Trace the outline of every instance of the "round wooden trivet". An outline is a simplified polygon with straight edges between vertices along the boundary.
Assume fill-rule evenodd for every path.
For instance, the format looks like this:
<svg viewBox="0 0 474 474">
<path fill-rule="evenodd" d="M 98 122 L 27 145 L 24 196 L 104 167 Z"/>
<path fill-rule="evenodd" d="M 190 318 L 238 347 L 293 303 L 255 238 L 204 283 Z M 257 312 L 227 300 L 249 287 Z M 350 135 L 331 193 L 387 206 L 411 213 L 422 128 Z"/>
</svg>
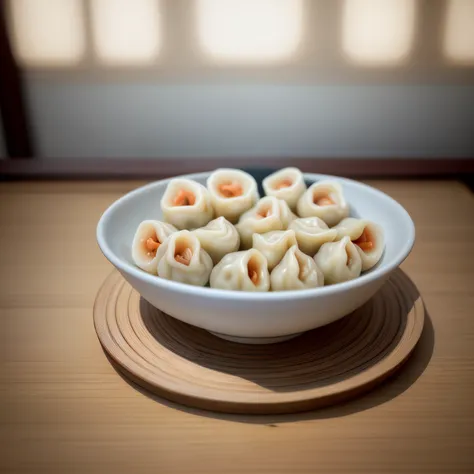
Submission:
<svg viewBox="0 0 474 474">
<path fill-rule="evenodd" d="M 101 344 L 122 372 L 135 382 L 156 394 L 176 402 L 199 408 L 222 412 L 255 414 L 286 413 L 308 410 L 342 401 L 368 390 L 393 373 L 410 355 L 421 335 L 424 319 L 423 303 L 414 285 L 402 271 L 398 270 L 377 294 L 366 304 L 350 315 L 324 327 L 307 332 L 296 338 L 280 343 L 265 345 L 247 345 L 226 341 L 203 330 L 179 321 L 159 311 L 144 300 L 115 272 L 108 277 L 97 296 L 94 308 L 94 323 Z"/>
</svg>

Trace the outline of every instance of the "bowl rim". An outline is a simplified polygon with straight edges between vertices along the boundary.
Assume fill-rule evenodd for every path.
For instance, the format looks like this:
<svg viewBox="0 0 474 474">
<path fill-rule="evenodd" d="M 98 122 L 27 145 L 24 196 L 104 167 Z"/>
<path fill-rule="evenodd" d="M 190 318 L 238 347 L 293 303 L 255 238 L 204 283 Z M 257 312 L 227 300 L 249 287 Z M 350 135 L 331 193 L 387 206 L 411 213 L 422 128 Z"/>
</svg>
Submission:
<svg viewBox="0 0 474 474">
<path fill-rule="evenodd" d="M 305 180 L 333 180 L 354 185 L 359 187 L 379 198 L 386 200 L 398 209 L 407 222 L 408 232 L 406 243 L 390 262 L 354 279 L 349 281 L 321 287 L 301 290 L 258 292 L 227 290 L 207 287 L 200 287 L 165 279 L 148 273 L 121 259 L 110 248 L 105 237 L 105 233 L 108 221 L 113 213 L 123 204 L 149 189 L 159 186 L 165 186 L 173 179 L 179 178 L 194 179 L 205 179 L 214 171 L 208 171 L 177 176 L 155 181 L 139 187 L 129 192 L 112 203 L 104 212 L 99 220 L 96 231 L 97 242 L 103 254 L 119 271 L 127 273 L 136 278 L 150 284 L 170 291 L 186 293 L 190 296 L 217 298 L 224 300 L 266 301 L 280 301 L 290 299 L 305 299 L 325 295 L 331 295 L 343 293 L 347 290 L 359 287 L 379 279 L 395 270 L 407 257 L 415 244 L 415 227 L 412 219 L 404 207 L 394 199 L 385 193 L 371 186 L 352 179 L 331 175 L 312 173 L 303 173 Z"/>
</svg>

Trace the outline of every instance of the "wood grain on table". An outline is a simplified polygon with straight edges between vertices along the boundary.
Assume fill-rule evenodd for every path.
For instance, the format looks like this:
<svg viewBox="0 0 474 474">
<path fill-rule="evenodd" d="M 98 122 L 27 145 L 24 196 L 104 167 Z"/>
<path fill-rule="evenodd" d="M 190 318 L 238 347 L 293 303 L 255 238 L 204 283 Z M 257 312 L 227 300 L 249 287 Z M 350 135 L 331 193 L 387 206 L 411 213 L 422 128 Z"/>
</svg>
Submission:
<svg viewBox="0 0 474 474">
<path fill-rule="evenodd" d="M 125 381 L 109 364 L 96 338 L 92 321 L 92 306 L 99 287 L 112 268 L 100 252 L 95 240 L 95 226 L 102 212 L 119 196 L 143 183 L 127 182 L 107 182 L 1 183 L 0 194 L 0 472 L 9 473 L 220 473 L 377 473 L 474 473 L 474 253 L 474 197 L 464 185 L 453 181 L 372 181 L 368 183 L 388 193 L 406 207 L 416 223 L 417 241 L 414 250 L 402 267 L 417 285 L 425 301 L 429 316 L 422 339 L 412 358 L 395 378 L 363 397 L 343 405 L 301 415 L 261 417 L 223 415 L 189 409 L 152 397 Z"/>
</svg>

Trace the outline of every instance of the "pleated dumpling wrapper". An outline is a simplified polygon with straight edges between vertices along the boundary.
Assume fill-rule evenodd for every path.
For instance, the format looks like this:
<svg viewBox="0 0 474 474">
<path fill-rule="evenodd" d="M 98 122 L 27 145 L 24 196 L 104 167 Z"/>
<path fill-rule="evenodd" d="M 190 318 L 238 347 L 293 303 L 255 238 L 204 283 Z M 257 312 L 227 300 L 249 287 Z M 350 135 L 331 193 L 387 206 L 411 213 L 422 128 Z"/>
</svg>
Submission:
<svg viewBox="0 0 474 474">
<path fill-rule="evenodd" d="M 307 217 L 293 220 L 288 227 L 295 232 L 297 242 L 300 249 L 305 253 L 313 257 L 324 243 L 331 242 L 337 239 L 337 231 L 329 228 L 323 220 L 317 217 Z"/>
<path fill-rule="evenodd" d="M 293 245 L 286 253 L 282 260 L 273 270 L 270 275 L 271 287 L 272 291 L 300 290 L 319 287 L 324 285 L 324 277 L 323 273 L 318 267 L 313 258 L 300 251 L 297 245 Z"/>
<path fill-rule="evenodd" d="M 321 218 L 330 227 L 334 226 L 340 222 L 343 218 L 348 217 L 349 213 L 349 206 L 344 197 L 342 188 L 339 183 L 332 181 L 322 181 L 312 184 L 304 194 L 299 199 L 297 205 L 297 212 L 300 217 L 311 217 L 313 216 Z"/>
<path fill-rule="evenodd" d="M 212 207 L 210 193 L 204 186 L 192 180 L 182 178 L 178 178 L 170 181 L 164 194 L 161 201 L 161 207 L 165 221 L 172 224 L 179 229 L 189 229 L 198 228 L 204 226 L 213 218 L 214 212 Z"/>
<path fill-rule="evenodd" d="M 377 264 L 383 253 L 385 245 L 383 229 L 378 225 L 366 219 L 346 218 L 341 221 L 338 225 L 334 227 L 338 234 L 337 238 L 341 239 L 346 236 L 354 243 L 361 257 L 362 263 L 362 271 L 367 271 Z"/>
<path fill-rule="evenodd" d="M 235 227 L 228 220 L 221 216 L 208 223 L 205 227 L 200 228 L 193 231 L 192 232 L 199 240 L 203 249 L 208 252 L 212 259 L 214 264 L 218 263 L 225 255 L 237 251 L 240 245 L 240 237 Z"/>
<path fill-rule="evenodd" d="M 293 167 L 289 167 L 278 171 L 268 176 L 263 180 L 262 185 L 266 195 L 269 196 L 273 196 L 286 202 L 293 211 L 295 211 L 298 200 L 306 190 L 306 186 L 303 175 L 299 169 Z"/>
<path fill-rule="evenodd" d="M 255 233 L 261 234 L 275 230 L 286 230 L 292 220 L 296 217 L 291 211 L 286 202 L 270 196 L 260 199 L 256 206 L 242 215 L 236 227 L 241 237 L 241 244 L 244 249 L 250 248 L 252 244 L 252 238 Z"/>
<path fill-rule="evenodd" d="M 258 188 L 255 179 L 249 174 L 240 170 L 234 169 L 218 169 L 211 174 L 207 181 L 207 185 L 216 216 L 223 216 L 232 223 L 236 223 L 244 212 L 252 208 L 259 199 Z"/>
<path fill-rule="evenodd" d="M 285 230 L 283 231 L 271 231 L 264 234 L 253 234 L 253 243 L 252 247 L 260 251 L 265 257 L 267 259 L 269 271 L 272 271 L 275 266 L 281 261 L 288 249 L 297 244 L 295 232 L 291 230 Z"/>
<path fill-rule="evenodd" d="M 212 271 L 210 279 L 210 287 L 228 290 L 260 292 L 265 292 L 270 290 L 270 275 L 268 269 L 266 260 L 262 253 L 255 249 L 249 249 L 251 250 L 235 252 L 227 255 L 216 265 Z"/>
<path fill-rule="evenodd" d="M 158 265 L 158 276 L 166 279 L 198 286 L 205 286 L 208 282 L 213 266 L 212 260 L 208 253 L 202 249 L 198 238 L 189 231 L 184 230 L 171 234 L 169 237 L 158 249 L 157 253 Z"/>
<path fill-rule="evenodd" d="M 157 254 L 157 250 L 172 233 L 177 232 L 176 228 L 170 224 L 154 220 L 145 220 L 139 224 L 132 243 L 132 259 L 138 267 L 147 272 L 156 275 L 158 263 Z"/>
<path fill-rule="evenodd" d="M 348 237 L 344 237 L 341 241 L 324 243 L 314 258 L 317 265 L 323 272 L 326 284 L 333 284 L 348 281 L 356 278 L 360 276 L 362 264 L 360 255 L 356 247 Z"/>
</svg>

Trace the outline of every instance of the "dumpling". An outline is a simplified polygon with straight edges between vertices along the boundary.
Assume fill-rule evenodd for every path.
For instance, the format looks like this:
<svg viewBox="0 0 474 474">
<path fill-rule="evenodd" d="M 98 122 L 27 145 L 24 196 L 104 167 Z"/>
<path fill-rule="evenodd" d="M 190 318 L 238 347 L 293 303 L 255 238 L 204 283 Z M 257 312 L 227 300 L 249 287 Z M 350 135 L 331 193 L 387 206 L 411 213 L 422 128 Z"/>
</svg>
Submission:
<svg viewBox="0 0 474 474">
<path fill-rule="evenodd" d="M 257 249 L 251 249 L 246 251 L 235 252 L 227 255 L 216 265 L 212 271 L 210 279 L 210 287 L 215 288 L 233 290 L 260 292 L 268 291 L 270 287 L 270 277 L 265 257 Z"/>
<path fill-rule="evenodd" d="M 305 253 L 311 256 L 315 255 L 321 246 L 325 243 L 334 241 L 337 236 L 337 231 L 329 228 L 323 220 L 317 217 L 307 217 L 305 218 L 299 218 L 292 221 L 289 226 L 295 233 L 299 248 Z"/>
<path fill-rule="evenodd" d="M 347 236 L 338 242 L 324 243 L 314 258 L 317 265 L 323 272 L 326 284 L 334 284 L 351 280 L 360 276 L 362 264 L 360 255 L 356 247 Z"/>
<path fill-rule="evenodd" d="M 289 167 L 278 171 L 270 175 L 263 180 L 262 185 L 266 195 L 275 197 L 286 201 L 290 208 L 295 211 L 297 202 L 300 197 L 306 190 L 306 186 L 303 175 L 299 169 L 293 167 Z"/>
<path fill-rule="evenodd" d="M 380 259 L 384 250 L 384 236 L 383 229 L 378 225 L 366 219 L 346 218 L 341 221 L 338 225 L 334 227 L 338 234 L 337 238 L 340 239 L 346 236 L 355 244 L 362 261 L 362 272 L 371 269 Z"/>
<path fill-rule="evenodd" d="M 207 181 L 207 185 L 216 216 L 223 216 L 232 223 L 236 223 L 241 215 L 243 213 L 253 207 L 259 198 L 257 184 L 254 178 L 249 174 L 237 169 L 218 169 L 211 174 Z"/>
<path fill-rule="evenodd" d="M 297 244 L 294 230 L 287 230 L 285 231 L 273 231 L 262 234 L 253 233 L 253 243 L 252 247 L 260 251 L 264 256 L 267 259 L 269 272 L 281 261 L 288 249 Z"/>
<path fill-rule="evenodd" d="M 144 220 L 138 227 L 132 243 L 132 258 L 136 265 L 143 270 L 152 274 L 156 274 L 158 262 L 157 255 L 157 250 L 172 233 L 177 232 L 176 228 L 170 224 L 159 221 L 151 220 Z"/>
<path fill-rule="evenodd" d="M 324 277 L 323 273 L 318 267 L 313 258 L 307 255 L 298 249 L 297 245 L 293 245 L 286 253 L 282 260 L 273 270 L 270 275 L 271 287 L 272 291 L 297 290 L 320 287 L 324 285 Z"/>
<path fill-rule="evenodd" d="M 207 224 L 207 226 L 197 229 L 191 232 L 199 239 L 201 246 L 211 257 L 214 263 L 215 264 L 219 262 L 224 255 L 237 251 L 240 245 L 240 237 L 236 229 L 228 220 L 221 216 Z"/>
<path fill-rule="evenodd" d="M 189 231 L 183 230 L 171 235 L 158 249 L 156 257 L 158 260 L 158 276 L 167 279 L 198 286 L 205 286 L 209 280 L 209 277 L 213 267 L 212 259 L 206 251 L 202 249 L 198 238 Z"/>
<path fill-rule="evenodd" d="M 313 184 L 308 189 L 300 198 L 297 204 L 297 212 L 300 217 L 310 217 L 315 216 L 321 218 L 327 225 L 331 227 L 339 223 L 341 220 L 349 215 L 349 207 L 344 197 L 342 188 L 339 183 L 330 181 L 321 181 Z"/>
<path fill-rule="evenodd" d="M 189 229 L 201 227 L 205 225 L 212 219 L 214 214 L 211 202 L 211 198 L 208 190 L 203 185 L 191 180 L 182 178 L 178 178 L 170 181 L 161 201 L 161 207 L 165 221 L 172 224 L 179 229 Z"/>
<path fill-rule="evenodd" d="M 252 244 L 252 237 L 254 233 L 262 234 L 274 230 L 286 230 L 289 224 L 295 217 L 288 206 L 285 201 L 272 197 L 268 196 L 261 199 L 256 206 L 242 215 L 236 227 L 241 237 L 241 244 L 244 249 L 250 248 Z"/>
</svg>

